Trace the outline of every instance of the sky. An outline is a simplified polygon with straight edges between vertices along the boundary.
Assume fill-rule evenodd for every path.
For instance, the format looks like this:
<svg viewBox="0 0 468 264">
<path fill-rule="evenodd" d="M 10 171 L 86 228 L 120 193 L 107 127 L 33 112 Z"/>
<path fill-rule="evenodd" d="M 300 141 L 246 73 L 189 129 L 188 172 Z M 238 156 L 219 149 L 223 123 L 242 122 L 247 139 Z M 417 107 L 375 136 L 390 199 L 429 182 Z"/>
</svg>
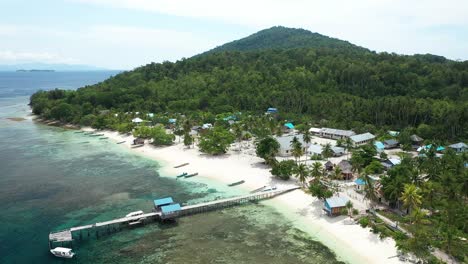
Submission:
<svg viewBox="0 0 468 264">
<path fill-rule="evenodd" d="M 305 29 L 325 35 L 345 40 L 378 52 L 393 52 L 401 54 L 432 53 L 456 60 L 468 60 L 468 0 L 462 0 L 325 0 L 239 0 L 233 1 L 213 0 L 9 0 L 0 0 L 0 64 L 11 64 L 35 62 L 52 63 L 83 64 L 113 69 L 125 70 L 153 62 L 174 61 L 192 56 L 233 40 L 240 39 L 263 29 L 278 25 Z"/>
</svg>

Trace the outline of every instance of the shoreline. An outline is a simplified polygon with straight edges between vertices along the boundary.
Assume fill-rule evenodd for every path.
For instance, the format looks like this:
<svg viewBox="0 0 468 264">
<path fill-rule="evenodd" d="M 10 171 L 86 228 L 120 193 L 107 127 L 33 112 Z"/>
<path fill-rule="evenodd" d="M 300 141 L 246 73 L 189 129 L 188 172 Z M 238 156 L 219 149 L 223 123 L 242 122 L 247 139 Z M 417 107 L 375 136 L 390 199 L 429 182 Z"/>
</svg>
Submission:
<svg viewBox="0 0 468 264">
<path fill-rule="evenodd" d="M 405 263 L 398 259 L 394 240 L 390 238 L 380 239 L 377 234 L 372 233 L 369 228 L 363 228 L 358 224 L 349 224 L 349 216 L 327 217 L 322 210 L 323 203 L 301 190 L 297 190 L 262 202 L 276 210 L 289 220 L 294 227 L 308 234 L 317 241 L 323 244 L 335 253 L 338 260 L 350 263 Z M 113 131 L 105 130 L 99 132 L 115 142 L 126 141 L 121 145 L 136 153 L 157 161 L 161 166 L 158 171 L 162 177 L 174 178 L 183 172 L 192 173 L 199 172 L 198 176 L 188 179 L 191 181 L 204 183 L 215 182 L 223 185 L 234 190 L 240 190 L 246 192 L 268 185 L 275 185 L 280 188 L 299 185 L 294 178 L 287 181 L 277 180 L 271 175 L 267 166 L 263 164 L 263 160 L 253 155 L 231 151 L 224 155 L 216 156 L 206 155 L 198 151 L 197 147 L 188 149 L 177 141 L 174 145 L 165 147 L 157 147 L 147 144 L 142 147 L 136 148 L 130 147 L 134 136 L 126 136 Z M 242 180 L 246 183 L 233 187 L 228 187 L 227 184 Z M 178 168 L 173 167 L 185 163 L 189 163 L 189 165 Z M 363 209 L 363 207 L 359 208 L 359 204 L 353 201 L 357 209 Z M 94 131 L 90 128 L 82 128 L 86 131 Z M 339 195 L 346 195 L 346 190 Z"/>
</svg>

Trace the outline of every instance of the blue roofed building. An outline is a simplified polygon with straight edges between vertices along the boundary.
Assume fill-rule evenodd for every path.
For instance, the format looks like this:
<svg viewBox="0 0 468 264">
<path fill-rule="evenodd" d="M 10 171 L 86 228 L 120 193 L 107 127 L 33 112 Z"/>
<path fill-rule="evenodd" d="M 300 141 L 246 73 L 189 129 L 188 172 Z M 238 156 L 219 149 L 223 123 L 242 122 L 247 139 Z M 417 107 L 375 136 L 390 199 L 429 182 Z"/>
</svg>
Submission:
<svg viewBox="0 0 468 264">
<path fill-rule="evenodd" d="M 169 205 L 174 203 L 172 197 L 164 197 L 166 198 L 155 199 L 154 202 L 154 206 L 157 211 L 159 211 L 163 205 L 164 206 Z"/>
<path fill-rule="evenodd" d="M 175 203 L 175 204 L 166 205 L 161 207 L 161 211 L 162 215 L 161 218 L 164 219 L 173 218 L 178 216 L 181 210 L 181 207 L 179 203 Z"/>
<path fill-rule="evenodd" d="M 385 148 L 384 144 L 380 141 L 376 141 L 375 143 L 374 141 L 374 146 L 375 146 L 377 151 L 379 152 L 383 152 Z"/>
<path fill-rule="evenodd" d="M 288 122 L 289 123 L 285 123 L 284 126 L 285 128 L 290 129 L 294 129 L 294 125 L 292 123 Z"/>
<path fill-rule="evenodd" d="M 346 208 L 346 204 L 349 200 L 348 198 L 335 196 L 330 198 L 325 199 L 324 205 L 323 209 L 326 211 L 329 216 L 335 216 L 340 215 L 343 208 Z"/>
<path fill-rule="evenodd" d="M 356 179 L 354 182 L 356 185 L 356 190 L 359 190 L 360 191 L 364 189 L 365 184 L 366 184 L 364 180 L 360 178 Z"/>
<path fill-rule="evenodd" d="M 269 114 L 277 114 L 278 113 L 278 109 L 276 108 L 271 107 L 267 109 L 266 113 Z"/>
</svg>

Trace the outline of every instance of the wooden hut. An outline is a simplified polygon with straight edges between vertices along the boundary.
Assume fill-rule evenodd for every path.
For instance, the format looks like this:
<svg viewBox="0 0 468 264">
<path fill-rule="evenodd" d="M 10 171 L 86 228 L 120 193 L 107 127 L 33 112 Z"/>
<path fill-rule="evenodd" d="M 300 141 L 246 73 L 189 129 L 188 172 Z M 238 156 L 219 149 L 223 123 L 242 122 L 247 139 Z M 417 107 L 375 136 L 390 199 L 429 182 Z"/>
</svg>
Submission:
<svg viewBox="0 0 468 264">
<path fill-rule="evenodd" d="M 331 161 L 327 161 L 324 165 L 327 171 L 332 171 L 334 167 L 334 165 Z"/>
<path fill-rule="evenodd" d="M 349 161 L 345 160 L 343 160 L 336 166 L 339 166 L 342 172 L 342 175 L 344 180 L 348 180 L 352 179 L 353 176 L 352 171 L 352 166 Z"/>
<path fill-rule="evenodd" d="M 335 196 L 330 198 L 325 199 L 323 210 L 330 216 L 336 216 L 341 214 L 342 209 L 346 208 L 346 204 L 349 200 L 348 198 L 344 197 L 339 197 Z"/>
</svg>

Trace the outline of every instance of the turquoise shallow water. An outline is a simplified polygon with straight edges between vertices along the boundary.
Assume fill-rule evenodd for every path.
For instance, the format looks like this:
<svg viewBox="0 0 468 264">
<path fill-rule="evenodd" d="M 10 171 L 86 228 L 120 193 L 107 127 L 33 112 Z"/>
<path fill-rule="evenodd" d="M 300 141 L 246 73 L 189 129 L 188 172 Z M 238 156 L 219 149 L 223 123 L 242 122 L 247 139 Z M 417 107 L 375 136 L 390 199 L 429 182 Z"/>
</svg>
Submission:
<svg viewBox="0 0 468 264">
<path fill-rule="evenodd" d="M 27 97 L 0 98 L 0 213 L 0 263 L 51 263 L 56 262 L 89 263 L 337 263 L 336 258 L 329 250 L 306 234 L 294 228 L 292 224 L 271 208 L 260 204 L 255 204 L 182 218 L 175 223 L 167 224 L 152 223 L 140 228 L 126 229 L 97 239 L 93 236 L 73 244 L 78 256 L 71 260 L 64 260 L 53 257 L 48 251 L 47 240 L 49 231 L 62 229 L 77 225 L 93 223 L 119 217 L 136 210 L 151 211 L 151 199 L 171 194 L 179 202 L 194 202 L 235 195 L 238 191 L 214 184 L 180 181 L 158 175 L 159 163 L 132 153 L 114 142 L 90 137 L 60 128 L 46 126 L 27 120 L 18 122 L 5 119 L 9 117 L 28 117 Z"/>
</svg>

